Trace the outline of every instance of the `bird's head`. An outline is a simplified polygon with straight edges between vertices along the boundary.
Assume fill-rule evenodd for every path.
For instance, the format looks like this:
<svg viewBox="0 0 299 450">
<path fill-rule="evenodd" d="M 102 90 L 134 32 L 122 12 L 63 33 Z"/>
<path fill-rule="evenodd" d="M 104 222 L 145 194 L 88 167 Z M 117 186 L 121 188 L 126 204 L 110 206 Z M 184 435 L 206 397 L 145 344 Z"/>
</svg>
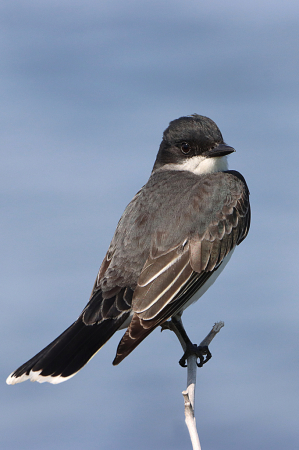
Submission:
<svg viewBox="0 0 299 450">
<path fill-rule="evenodd" d="M 194 115 L 179 118 L 169 123 L 169 127 L 164 131 L 162 140 L 154 166 L 153 171 L 160 170 L 187 170 L 197 174 L 217 172 L 223 170 L 227 170 L 227 155 L 235 151 L 233 148 L 225 144 L 221 133 L 215 122 L 204 116 L 193 114 Z"/>
</svg>

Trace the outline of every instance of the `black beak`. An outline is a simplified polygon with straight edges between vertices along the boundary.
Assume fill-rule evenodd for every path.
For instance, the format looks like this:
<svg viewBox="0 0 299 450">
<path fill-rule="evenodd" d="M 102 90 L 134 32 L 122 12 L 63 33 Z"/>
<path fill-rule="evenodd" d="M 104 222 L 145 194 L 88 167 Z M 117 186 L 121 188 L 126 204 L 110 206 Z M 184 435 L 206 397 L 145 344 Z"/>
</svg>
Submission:
<svg viewBox="0 0 299 450">
<path fill-rule="evenodd" d="M 218 157 L 227 155 L 232 153 L 235 152 L 235 149 L 223 143 L 221 144 L 219 144 L 215 147 L 211 149 L 205 153 L 205 156 L 210 157 Z"/>
</svg>

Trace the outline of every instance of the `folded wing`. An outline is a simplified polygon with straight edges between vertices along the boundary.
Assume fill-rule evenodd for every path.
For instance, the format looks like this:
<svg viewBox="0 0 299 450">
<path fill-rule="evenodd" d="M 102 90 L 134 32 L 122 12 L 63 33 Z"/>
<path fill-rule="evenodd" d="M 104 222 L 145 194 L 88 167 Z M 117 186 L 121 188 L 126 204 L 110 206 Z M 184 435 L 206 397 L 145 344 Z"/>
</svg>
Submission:
<svg viewBox="0 0 299 450">
<path fill-rule="evenodd" d="M 186 237 L 180 244 L 168 250 L 159 251 L 154 238 L 150 255 L 145 264 L 139 277 L 137 286 L 134 292 L 132 303 L 134 314 L 130 324 L 118 347 L 113 364 L 118 364 L 150 333 L 159 325 L 182 310 L 184 306 L 220 267 L 224 259 L 247 235 L 250 224 L 249 192 L 242 176 L 242 183 L 238 183 L 239 189 L 231 196 L 227 196 L 225 201 L 221 205 L 221 209 L 215 213 L 210 223 L 204 232 L 199 233 L 195 232 Z M 238 173 L 231 171 L 232 175 L 238 177 Z"/>
</svg>

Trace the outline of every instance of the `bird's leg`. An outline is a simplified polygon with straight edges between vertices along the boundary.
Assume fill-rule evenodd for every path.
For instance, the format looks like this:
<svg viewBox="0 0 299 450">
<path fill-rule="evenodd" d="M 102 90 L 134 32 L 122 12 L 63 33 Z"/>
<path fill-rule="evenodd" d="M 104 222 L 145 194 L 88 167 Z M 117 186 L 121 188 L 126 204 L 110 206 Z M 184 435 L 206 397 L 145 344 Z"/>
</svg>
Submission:
<svg viewBox="0 0 299 450">
<path fill-rule="evenodd" d="M 172 317 L 169 321 L 165 322 L 161 326 L 161 331 L 168 329 L 172 330 L 177 336 L 184 350 L 184 354 L 178 363 L 183 367 L 187 367 L 187 359 L 190 355 L 195 354 L 200 361 L 196 363 L 198 367 L 202 367 L 212 356 L 207 345 L 197 345 L 192 343 L 187 334 L 185 330 L 181 319 L 181 315 L 177 315 Z M 206 358 L 203 357 L 206 355 Z"/>
</svg>

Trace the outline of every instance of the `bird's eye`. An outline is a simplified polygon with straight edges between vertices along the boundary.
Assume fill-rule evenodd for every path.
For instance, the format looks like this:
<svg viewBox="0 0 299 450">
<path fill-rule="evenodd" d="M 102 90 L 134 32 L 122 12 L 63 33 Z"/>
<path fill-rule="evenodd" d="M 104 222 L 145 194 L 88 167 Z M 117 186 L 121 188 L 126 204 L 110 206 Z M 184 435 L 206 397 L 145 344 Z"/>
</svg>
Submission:
<svg viewBox="0 0 299 450">
<path fill-rule="evenodd" d="M 181 145 L 181 150 L 183 154 L 187 154 L 191 151 L 191 147 L 188 143 L 184 142 Z"/>
</svg>

